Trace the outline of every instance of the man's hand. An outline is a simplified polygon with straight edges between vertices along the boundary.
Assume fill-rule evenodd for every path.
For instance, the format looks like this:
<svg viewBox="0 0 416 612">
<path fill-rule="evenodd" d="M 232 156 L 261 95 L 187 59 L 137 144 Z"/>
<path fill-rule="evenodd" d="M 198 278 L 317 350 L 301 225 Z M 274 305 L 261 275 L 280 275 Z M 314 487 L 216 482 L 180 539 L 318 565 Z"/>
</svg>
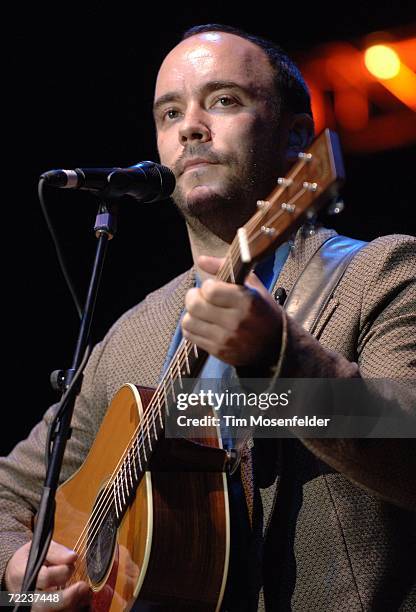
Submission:
<svg viewBox="0 0 416 612">
<path fill-rule="evenodd" d="M 274 300 L 255 274 L 250 274 L 244 286 L 233 285 L 211 278 L 205 280 L 200 288 L 194 288 L 188 291 L 185 302 L 187 311 L 182 322 L 183 336 L 212 355 L 234 366 L 270 367 L 274 364 L 279 354 L 282 325 L 282 309 Z M 212 257 L 202 256 L 198 258 L 199 268 L 212 275 L 217 272 L 223 260 Z"/>
<path fill-rule="evenodd" d="M 64 587 L 74 570 L 77 553 L 52 540 L 44 564 L 41 568 L 36 585 L 36 589 L 43 590 L 51 590 L 57 587 Z M 5 577 L 5 584 L 9 592 L 19 592 L 21 587 L 28 559 L 30 542 L 18 549 L 10 559 L 6 568 Z M 80 610 L 89 603 L 91 592 L 86 582 L 78 582 L 60 591 L 62 601 L 53 609 L 71 611 Z M 31 610 L 36 610 L 37 606 L 33 606 Z M 38 608 L 45 610 L 44 606 Z"/>
</svg>

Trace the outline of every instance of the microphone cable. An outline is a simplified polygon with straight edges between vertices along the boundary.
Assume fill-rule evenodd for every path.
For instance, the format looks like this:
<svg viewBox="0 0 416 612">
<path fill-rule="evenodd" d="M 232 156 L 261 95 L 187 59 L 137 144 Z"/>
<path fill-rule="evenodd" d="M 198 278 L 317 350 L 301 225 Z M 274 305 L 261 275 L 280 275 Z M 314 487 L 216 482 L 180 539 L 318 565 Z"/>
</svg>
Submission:
<svg viewBox="0 0 416 612">
<path fill-rule="evenodd" d="M 58 238 L 48 212 L 44 195 L 45 179 L 41 178 L 38 184 L 38 195 L 42 212 L 47 226 L 52 239 L 55 250 L 60 268 L 72 298 L 78 316 L 81 321 L 82 318 L 82 310 L 76 290 L 69 273 L 65 258 L 61 249 Z"/>
</svg>

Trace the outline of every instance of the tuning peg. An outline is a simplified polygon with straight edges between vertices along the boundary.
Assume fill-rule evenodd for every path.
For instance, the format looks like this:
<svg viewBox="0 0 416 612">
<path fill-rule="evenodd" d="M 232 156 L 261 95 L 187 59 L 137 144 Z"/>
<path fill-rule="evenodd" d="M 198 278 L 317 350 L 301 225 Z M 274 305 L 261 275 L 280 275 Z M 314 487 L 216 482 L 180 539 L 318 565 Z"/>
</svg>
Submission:
<svg viewBox="0 0 416 612">
<path fill-rule="evenodd" d="M 339 214 L 344 210 L 345 206 L 343 199 L 339 197 L 335 197 L 329 205 L 327 209 L 327 213 L 330 215 L 335 215 Z"/>
<path fill-rule="evenodd" d="M 299 152 L 297 155 L 298 159 L 299 159 L 303 160 L 307 162 L 311 161 L 313 156 L 312 155 L 311 153 Z"/>
<path fill-rule="evenodd" d="M 261 228 L 261 232 L 266 235 L 271 236 L 275 235 L 276 233 L 276 232 L 275 228 L 267 226 L 262 226 Z"/>
<path fill-rule="evenodd" d="M 258 209 L 261 209 L 266 208 L 270 206 L 270 202 L 266 200 L 258 200 L 256 204 Z"/>
<path fill-rule="evenodd" d="M 291 213 L 295 212 L 296 208 L 295 204 L 283 203 L 281 205 L 281 209 L 287 212 Z"/>
<path fill-rule="evenodd" d="M 289 186 L 293 184 L 293 179 L 283 177 L 279 177 L 277 180 L 277 183 L 282 186 Z"/>
<path fill-rule="evenodd" d="M 304 189 L 312 192 L 316 192 L 318 188 L 318 184 L 316 182 L 312 182 L 304 181 L 303 183 L 303 187 Z"/>
</svg>

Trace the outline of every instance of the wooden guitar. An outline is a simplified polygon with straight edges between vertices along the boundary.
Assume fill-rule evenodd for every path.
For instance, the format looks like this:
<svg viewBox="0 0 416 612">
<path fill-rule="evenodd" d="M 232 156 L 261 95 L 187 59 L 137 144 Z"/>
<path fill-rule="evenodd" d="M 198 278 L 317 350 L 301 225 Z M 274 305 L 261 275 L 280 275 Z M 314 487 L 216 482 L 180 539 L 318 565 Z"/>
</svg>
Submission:
<svg viewBox="0 0 416 612">
<path fill-rule="evenodd" d="M 185 385 L 187 379 L 197 377 L 207 357 L 205 352 L 183 339 L 156 390 L 126 384 L 118 391 L 110 405 L 94 443 L 83 465 L 57 492 L 54 539 L 79 553 L 75 571 L 70 581 L 87 580 L 93 592 L 92 609 L 97 612 L 126 610 L 214 612 L 220 609 L 227 577 L 229 550 L 229 523 L 226 472 L 228 458 L 216 429 L 205 442 L 167 439 L 164 435 L 164 411 L 175 402 L 175 393 Z M 322 206 L 337 195 L 337 189 L 343 178 L 343 166 L 336 135 L 326 129 L 300 157 L 286 178 L 281 178 L 267 200 L 259 201 L 257 212 L 238 232 L 217 277 L 228 282 L 242 282 L 255 263 L 273 251 Z"/>
</svg>

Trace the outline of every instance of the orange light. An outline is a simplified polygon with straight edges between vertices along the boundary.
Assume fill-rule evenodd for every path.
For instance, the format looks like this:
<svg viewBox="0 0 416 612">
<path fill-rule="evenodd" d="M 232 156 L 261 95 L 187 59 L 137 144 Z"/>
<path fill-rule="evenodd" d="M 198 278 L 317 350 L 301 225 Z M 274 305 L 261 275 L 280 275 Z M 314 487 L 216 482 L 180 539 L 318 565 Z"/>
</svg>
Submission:
<svg viewBox="0 0 416 612">
<path fill-rule="evenodd" d="M 399 74 L 401 65 L 400 59 L 397 53 L 392 48 L 381 44 L 370 46 L 365 52 L 364 59 L 366 67 L 370 73 L 379 79 L 384 80 L 390 79 L 395 77 Z"/>
<path fill-rule="evenodd" d="M 344 129 L 352 131 L 357 131 L 365 129 L 368 123 L 369 118 L 368 103 L 367 97 L 363 95 L 360 91 L 352 88 L 341 90 L 335 90 L 334 104 L 335 112 L 338 122 Z"/>
<path fill-rule="evenodd" d="M 311 51 L 299 61 L 312 94 L 312 106 L 316 119 L 317 130 L 328 127 L 339 131 L 344 146 L 351 151 L 378 151 L 408 145 L 416 142 L 416 36 L 402 37 L 399 31 L 392 36 L 385 32 L 382 39 L 379 34 L 368 37 L 356 46 L 345 42 L 335 42 L 321 46 Z M 377 62 L 370 61 L 375 57 Z"/>
<path fill-rule="evenodd" d="M 387 89 L 402 102 L 414 111 L 416 111 L 416 77 L 415 73 L 402 63 L 399 75 L 391 79 L 382 81 L 383 86 Z"/>
<path fill-rule="evenodd" d="M 390 47 L 380 44 L 368 48 L 365 53 L 364 60 L 366 66 L 370 73 L 378 79 L 382 85 L 402 102 L 414 111 L 416 111 L 416 75 L 410 68 L 401 61 L 397 52 Z"/>
</svg>

